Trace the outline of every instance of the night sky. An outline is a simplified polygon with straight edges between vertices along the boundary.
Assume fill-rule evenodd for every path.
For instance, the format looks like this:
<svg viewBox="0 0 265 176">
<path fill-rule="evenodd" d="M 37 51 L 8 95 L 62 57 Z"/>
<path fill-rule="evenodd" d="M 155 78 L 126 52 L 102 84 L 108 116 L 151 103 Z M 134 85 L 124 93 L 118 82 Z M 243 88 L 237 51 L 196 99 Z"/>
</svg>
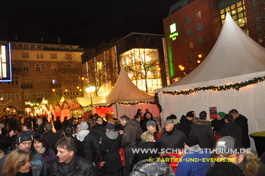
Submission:
<svg viewBox="0 0 265 176">
<path fill-rule="evenodd" d="M 78 44 L 84 47 L 92 47 L 115 40 L 132 32 L 142 32 L 163 34 L 163 19 L 167 17 L 170 5 L 171 5 L 178 0 L 71 0 L 41 0 L 7 0 L 1 1 L 0 10 L 0 40 L 9 40 L 14 41 L 16 35 L 18 40 L 18 41 L 41 42 L 41 37 L 43 37 L 45 43 L 57 43 L 57 38 L 61 37 L 61 43 L 68 44 Z"/>
</svg>

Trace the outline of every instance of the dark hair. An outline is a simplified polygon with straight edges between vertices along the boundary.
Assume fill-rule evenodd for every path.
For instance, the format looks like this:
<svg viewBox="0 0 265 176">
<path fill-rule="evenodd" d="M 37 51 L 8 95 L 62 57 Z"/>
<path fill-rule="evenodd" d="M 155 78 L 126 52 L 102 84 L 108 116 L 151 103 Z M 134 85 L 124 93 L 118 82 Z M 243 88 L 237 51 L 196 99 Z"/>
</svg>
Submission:
<svg viewBox="0 0 265 176">
<path fill-rule="evenodd" d="M 36 140 L 42 143 L 43 147 L 45 147 L 46 151 L 48 151 L 49 147 L 50 149 L 49 143 L 48 143 L 46 138 L 42 135 L 35 135 L 34 138 L 34 140 Z"/>
<path fill-rule="evenodd" d="M 152 113 L 148 112 L 146 112 L 143 117 L 143 119 L 147 120 L 145 119 L 147 119 L 146 116 L 148 114 L 150 114 L 151 118 L 149 119 L 153 120 L 153 116 Z"/>
<path fill-rule="evenodd" d="M 238 114 L 239 112 L 235 109 L 233 109 L 229 111 L 229 114 Z"/>
<path fill-rule="evenodd" d="M 66 149 L 70 151 L 74 151 L 75 154 L 76 152 L 76 145 L 75 140 L 71 137 L 64 137 L 60 139 L 59 139 L 57 143 L 56 144 L 56 148 L 59 147 L 65 148 Z"/>
<path fill-rule="evenodd" d="M 194 119 L 194 113 L 193 112 L 195 111 L 189 111 L 188 113 L 187 111 L 186 117 L 193 117 Z"/>
<path fill-rule="evenodd" d="M 200 111 L 199 117 L 200 119 L 205 120 L 207 116 L 207 115 L 206 111 L 202 111 L 201 113 Z"/>
<path fill-rule="evenodd" d="M 44 127 L 46 130 L 47 131 L 51 131 L 52 129 L 52 124 L 48 122 L 47 121 L 44 125 Z"/>
<path fill-rule="evenodd" d="M 56 121 L 60 121 L 60 116 L 57 116 L 56 119 Z"/>
<path fill-rule="evenodd" d="M 122 120 L 128 121 L 129 119 L 129 117 L 125 115 L 123 115 L 119 118 Z"/>
<path fill-rule="evenodd" d="M 169 115 L 171 116 L 168 116 L 166 120 L 173 119 L 177 119 L 177 116 L 173 114 Z"/>
<path fill-rule="evenodd" d="M 73 129 L 71 127 L 67 127 L 64 129 L 64 133 L 66 137 L 72 137 L 73 133 Z"/>
<path fill-rule="evenodd" d="M 134 118 L 135 120 L 140 118 L 140 116 L 135 115 Z"/>
<path fill-rule="evenodd" d="M 224 120 L 225 118 L 228 122 L 232 122 L 233 120 L 233 116 L 231 114 L 227 114 L 224 116 Z"/>
<path fill-rule="evenodd" d="M 102 118 L 102 120 L 104 119 L 100 116 L 97 116 L 95 120 L 96 121 L 100 118 Z"/>
</svg>

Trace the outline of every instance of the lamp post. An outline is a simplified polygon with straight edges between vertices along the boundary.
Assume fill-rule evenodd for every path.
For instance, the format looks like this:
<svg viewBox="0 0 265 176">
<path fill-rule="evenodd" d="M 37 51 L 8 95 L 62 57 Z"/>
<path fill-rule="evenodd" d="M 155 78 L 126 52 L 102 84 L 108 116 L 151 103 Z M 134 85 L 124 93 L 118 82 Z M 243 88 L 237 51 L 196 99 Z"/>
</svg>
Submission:
<svg viewBox="0 0 265 176">
<path fill-rule="evenodd" d="M 89 92 L 90 96 L 90 102 L 91 100 L 90 106 L 93 107 L 92 93 L 93 91 L 94 93 L 96 89 L 95 86 L 91 86 L 85 89 L 88 94 Z"/>
</svg>

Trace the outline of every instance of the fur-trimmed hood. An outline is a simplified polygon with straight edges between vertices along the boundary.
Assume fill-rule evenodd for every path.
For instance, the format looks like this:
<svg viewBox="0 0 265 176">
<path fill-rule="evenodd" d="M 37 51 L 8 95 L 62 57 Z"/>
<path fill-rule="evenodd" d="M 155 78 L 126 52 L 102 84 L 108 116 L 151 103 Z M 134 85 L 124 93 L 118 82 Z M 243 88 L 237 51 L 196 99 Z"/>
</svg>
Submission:
<svg viewBox="0 0 265 176">
<path fill-rule="evenodd" d="M 207 125 L 205 126 L 211 125 L 211 122 L 206 120 L 196 119 L 195 120 L 194 119 L 192 123 L 198 125 Z"/>
</svg>

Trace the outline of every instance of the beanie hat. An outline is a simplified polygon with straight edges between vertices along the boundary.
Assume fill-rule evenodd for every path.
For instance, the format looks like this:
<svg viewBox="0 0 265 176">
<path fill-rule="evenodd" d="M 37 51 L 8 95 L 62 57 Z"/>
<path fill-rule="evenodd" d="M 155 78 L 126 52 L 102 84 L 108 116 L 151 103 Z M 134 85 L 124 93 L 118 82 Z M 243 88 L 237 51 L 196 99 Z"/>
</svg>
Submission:
<svg viewBox="0 0 265 176">
<path fill-rule="evenodd" d="M 18 133 L 16 140 L 16 143 L 19 144 L 25 141 L 33 141 L 33 135 L 28 131 L 20 131 L 22 132 Z"/>
<path fill-rule="evenodd" d="M 190 117 L 194 118 L 194 115 L 192 111 L 189 111 L 186 115 L 186 117 Z"/>
<path fill-rule="evenodd" d="M 80 123 L 80 130 L 87 130 L 88 129 L 88 125 L 87 122 L 83 121 Z"/>
<path fill-rule="evenodd" d="M 218 115 L 222 118 L 224 118 L 226 114 L 225 112 L 218 112 Z"/>
<path fill-rule="evenodd" d="M 228 155 L 236 152 L 239 153 L 240 151 L 241 145 L 239 141 L 233 137 L 229 136 L 224 136 L 220 138 L 217 143 L 216 146 L 215 152 L 218 153 L 220 153 L 227 156 Z"/>
<path fill-rule="evenodd" d="M 115 126 L 113 124 L 109 123 L 106 125 L 106 128 L 110 130 L 114 130 L 115 128 Z"/>
<path fill-rule="evenodd" d="M 156 126 L 156 122 L 153 120 L 149 120 L 148 122 L 147 120 L 146 127 L 151 126 Z"/>
<path fill-rule="evenodd" d="M 174 121 L 171 119 L 169 119 L 165 121 L 164 124 L 165 125 L 170 123 L 174 124 Z"/>
</svg>

